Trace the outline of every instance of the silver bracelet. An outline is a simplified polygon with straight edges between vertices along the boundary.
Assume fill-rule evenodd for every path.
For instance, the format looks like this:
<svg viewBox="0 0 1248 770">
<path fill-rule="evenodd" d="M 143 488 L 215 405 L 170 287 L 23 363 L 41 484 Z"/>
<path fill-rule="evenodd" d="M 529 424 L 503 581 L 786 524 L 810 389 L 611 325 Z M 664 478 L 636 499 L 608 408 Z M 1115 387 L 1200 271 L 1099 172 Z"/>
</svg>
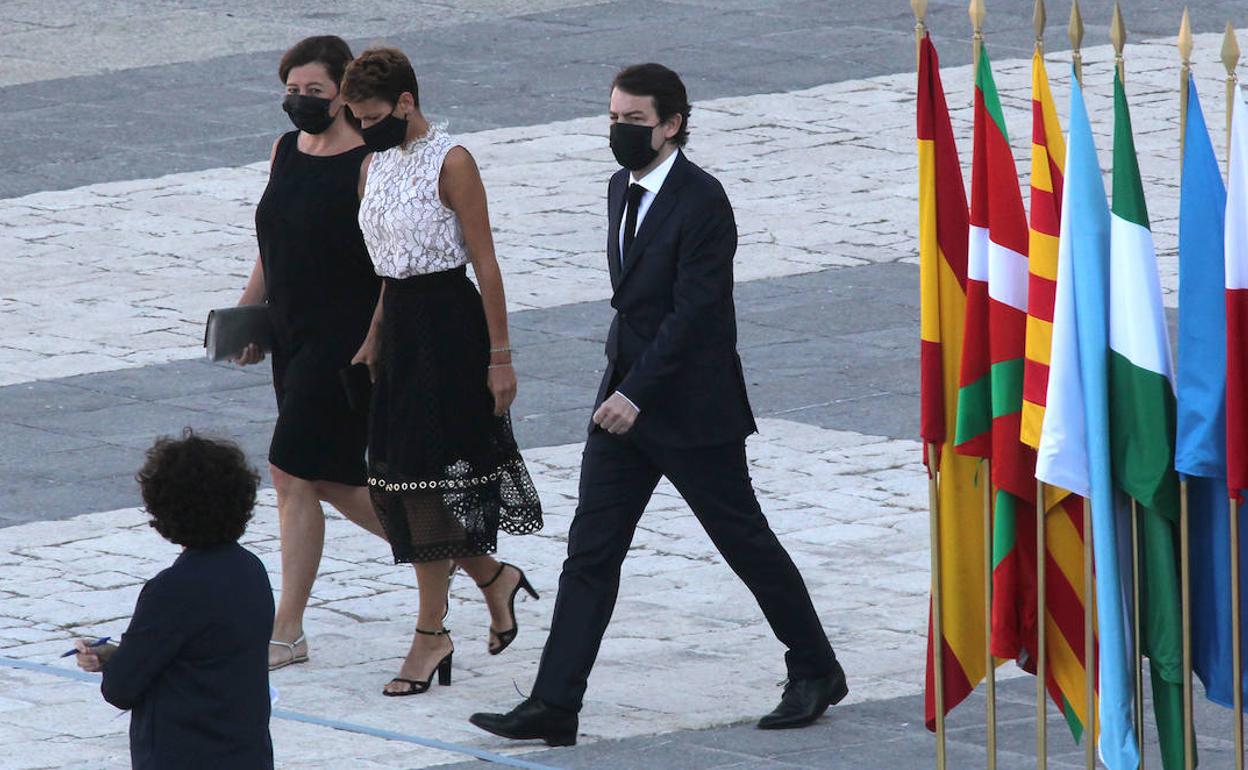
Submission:
<svg viewBox="0 0 1248 770">
<path fill-rule="evenodd" d="M 506 352 L 508 353 L 512 352 L 512 348 L 509 346 L 504 347 L 496 348 L 491 348 L 489 352 L 492 354 L 495 353 L 502 353 Z"/>
<path fill-rule="evenodd" d="M 512 362 L 505 362 L 507 363 L 489 364 L 488 367 L 490 369 L 508 367 L 512 366 Z"/>
</svg>

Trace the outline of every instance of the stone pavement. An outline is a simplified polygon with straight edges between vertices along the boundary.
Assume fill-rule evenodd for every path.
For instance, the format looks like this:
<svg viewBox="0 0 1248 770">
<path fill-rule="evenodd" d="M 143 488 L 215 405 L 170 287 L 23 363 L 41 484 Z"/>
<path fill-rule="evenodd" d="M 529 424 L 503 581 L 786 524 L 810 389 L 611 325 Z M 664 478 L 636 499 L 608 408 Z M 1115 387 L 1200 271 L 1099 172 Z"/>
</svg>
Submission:
<svg viewBox="0 0 1248 770">
<path fill-rule="evenodd" d="M 353 3 L 349 13 L 280 0 L 259 7 L 216 0 L 36 3 L 14 0 L 0 7 L 0 132 L 0 276 L 0 591 L 0 655 L 51 664 L 73 634 L 120 632 L 141 582 L 170 560 L 173 551 L 144 525 L 130 477 L 151 437 L 191 425 L 236 438 L 261 466 L 274 414 L 267 367 L 240 370 L 196 361 L 205 310 L 234 301 L 254 257 L 253 208 L 264 182 L 264 155 L 284 124 L 274 72 L 280 50 L 302 34 L 335 30 L 359 47 L 382 36 L 414 53 L 428 111 L 448 120 L 482 165 L 507 285 L 521 386 L 516 428 L 550 515 L 540 537 L 504 541 L 502 554 L 528 568 L 544 599 L 520 605 L 520 640 L 501 660 L 483 654 L 485 615 L 468 581 L 457 582 L 452 623 L 460 650 L 455 687 L 398 702 L 376 696 L 406 647 L 415 597 L 409 570 L 389 564 L 386 547 L 331 513 L 325 559 L 309 619 L 314 661 L 274 675 L 282 709 L 509 752 L 556 767 L 930 767 L 932 740 L 916 721 L 920 706 L 927 579 L 925 492 L 914 443 L 917 381 L 912 21 L 907 5 L 835 1 L 695 0 Z M 684 74 L 696 101 L 690 155 L 725 181 L 741 227 L 737 296 L 745 370 L 763 431 L 749 446 L 763 507 L 800 564 L 851 677 L 851 699 L 813 729 L 772 737 L 748 726 L 778 697 L 779 648 L 670 488 L 656 498 L 625 568 L 626 584 L 593 684 L 578 748 L 510 747 L 465 725 L 469 711 L 510 706 L 530 683 L 547 625 L 609 309 L 602 253 L 604 181 L 612 166 L 605 143 L 604 85 L 618 64 L 648 57 L 667 61 Z M 0 668 L 0 767 L 125 767 L 125 720 L 86 685 Z M 1132 2 L 1126 79 L 1168 300 L 1173 301 L 1177 173 L 1176 54 L 1170 36 L 1178 16 L 1168 1 Z M 416 767 L 459 762 L 463 756 L 277 718 L 273 725 L 280 767 Z M 1028 162 L 1030 1 L 992 1 L 987 38 L 1020 171 Z M 930 4 L 964 163 L 970 162 L 970 72 L 964 1 Z M 1237 3 L 1213 0 L 1195 8 L 1196 68 L 1210 125 L 1221 125 L 1220 28 Z M 1032 679 L 1002 668 L 1002 767 L 1030 767 Z M 1103 162 L 1109 161 L 1111 51 L 1090 44 L 1084 73 Z M 976 695 L 950 718 L 953 766 L 983 766 L 982 703 Z M 1227 712 L 1198 703 L 1203 766 L 1227 765 Z M 1060 111 L 1066 113 L 1065 8 L 1051 8 L 1050 71 Z M 276 576 L 276 523 L 269 489 L 248 538 Z M 1053 767 L 1076 765 L 1078 752 L 1050 709 Z M 1084 4 L 1089 22 L 1109 18 L 1108 1 Z M 1106 26 L 1089 23 L 1087 43 L 1105 41 Z"/>
<path fill-rule="evenodd" d="M 454 686 L 414 699 L 382 699 L 377 691 L 392 674 L 408 644 L 416 599 L 410 567 L 392 565 L 387 545 L 336 515 L 328 522 L 326 554 L 306 619 L 312 662 L 275 673 L 281 708 L 464 743 L 504 748 L 465 722 L 469 712 L 516 700 L 513 681 L 526 690 L 536 669 L 575 501 L 580 443 L 528 450 L 525 455 L 546 510 L 546 528 L 536 537 L 503 540 L 499 554 L 524 566 L 545 599 L 518 606 L 523 631 L 508 655 L 489 657 L 484 650 L 488 617 L 470 580 L 456 580 L 449 624 L 459 648 Z M 789 421 L 763 420 L 749 447 L 752 474 L 768 518 L 802 570 L 844 664 L 855 676 L 850 702 L 911 694 L 921 676 L 927 586 L 925 488 L 918 443 L 825 429 Z M 664 482 L 647 510 L 625 566 L 621 598 L 592 680 L 593 696 L 583 712 L 582 740 L 617 738 L 738 721 L 768 710 L 780 692 L 770 684 L 783 677 L 782 652 L 745 588 L 730 573 L 674 490 Z M 56 658 L 73 636 L 120 635 L 143 580 L 168 564 L 178 551 L 151 531 L 141 510 L 126 509 L 0 529 L 0 655 L 70 667 Z M 45 705 L 31 676 L 0 670 L 6 708 L 0 709 L 0 734 L 9 745 L 41 742 L 47 730 Z M 86 724 L 93 742 L 76 745 L 80 762 L 114 760 L 125 753 L 124 721 L 108 718 L 112 710 L 79 684 L 79 698 L 60 719 Z M 275 719 L 276 750 L 287 767 L 354 767 L 365 758 L 388 764 L 380 756 L 340 754 L 358 749 L 347 739 L 326 757 Z M 268 491 L 244 541 L 275 572 L 280 558 L 272 491 Z M 401 767 L 420 767 L 446 758 L 404 750 Z"/>
<path fill-rule="evenodd" d="M 112 182 L 0 200 L 0 269 L 13 282 L 0 299 L 5 336 L 0 342 L 0 385 L 166 362 L 200 355 L 203 319 L 210 308 L 234 303 L 254 260 L 253 207 L 265 185 L 264 163 L 139 180 Z M 736 267 L 739 281 L 914 259 L 915 175 L 911 73 L 782 93 L 726 98 L 696 103 L 690 156 L 721 178 L 734 202 L 742 238 Z M 606 298 L 609 288 L 602 256 L 603 181 L 612 169 L 601 116 L 466 134 L 461 139 L 477 156 L 491 198 L 496 241 L 513 311 Z M 1130 48 L 1128 90 L 1167 302 L 1175 303 L 1178 199 L 1176 111 L 1173 107 L 1174 59 L 1172 43 L 1160 39 Z M 1029 156 L 1030 61 L 1003 60 L 995 72 L 1020 170 Z M 1107 45 L 1085 50 L 1089 105 L 1105 163 L 1109 163 L 1112 59 Z M 965 155 L 969 152 L 970 103 L 953 97 L 950 104 Z M 969 67 L 945 69 L 946 90 L 953 95 L 969 91 Z M 1203 84 L 1215 84 L 1220 65 L 1202 56 L 1195 68 Z M 1055 93 L 1065 93 L 1070 73 L 1058 63 L 1051 66 Z M 1211 34 L 1197 36 L 1197 51 L 1217 51 L 1219 38 Z M 1205 106 L 1215 126 L 1219 100 L 1209 96 Z M 1225 146 L 1224 134 L 1215 131 L 1215 147 Z"/>
</svg>

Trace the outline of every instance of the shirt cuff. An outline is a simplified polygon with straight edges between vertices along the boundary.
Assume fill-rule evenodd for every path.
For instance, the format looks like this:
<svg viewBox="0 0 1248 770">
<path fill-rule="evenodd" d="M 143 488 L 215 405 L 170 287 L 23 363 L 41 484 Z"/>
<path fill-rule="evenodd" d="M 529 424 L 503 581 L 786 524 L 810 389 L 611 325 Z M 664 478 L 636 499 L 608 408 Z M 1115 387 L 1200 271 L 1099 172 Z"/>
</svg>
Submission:
<svg viewBox="0 0 1248 770">
<path fill-rule="evenodd" d="M 620 391 L 616 389 L 615 393 L 624 399 L 640 415 L 641 409 L 626 395 Z"/>
</svg>

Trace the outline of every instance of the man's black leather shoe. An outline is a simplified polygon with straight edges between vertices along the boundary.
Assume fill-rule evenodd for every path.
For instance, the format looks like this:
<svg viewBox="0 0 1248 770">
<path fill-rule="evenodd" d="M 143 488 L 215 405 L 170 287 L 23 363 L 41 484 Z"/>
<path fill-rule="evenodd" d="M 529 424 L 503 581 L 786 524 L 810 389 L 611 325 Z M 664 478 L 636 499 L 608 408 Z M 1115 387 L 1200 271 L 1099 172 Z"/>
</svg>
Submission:
<svg viewBox="0 0 1248 770">
<path fill-rule="evenodd" d="M 576 744 L 578 717 L 575 712 L 548 705 L 535 698 L 528 698 L 507 714 L 485 713 L 474 713 L 469 720 L 474 725 L 488 732 L 505 738 L 521 740 L 540 739 L 550 746 L 571 746 Z"/>
<path fill-rule="evenodd" d="M 835 663 L 833 672 L 823 677 L 798 679 L 789 681 L 785 688 L 780 704 L 770 713 L 762 718 L 757 725 L 759 729 L 780 729 L 804 727 L 813 723 L 831 706 L 841 701 L 848 693 L 845 675 L 839 663 Z"/>
</svg>

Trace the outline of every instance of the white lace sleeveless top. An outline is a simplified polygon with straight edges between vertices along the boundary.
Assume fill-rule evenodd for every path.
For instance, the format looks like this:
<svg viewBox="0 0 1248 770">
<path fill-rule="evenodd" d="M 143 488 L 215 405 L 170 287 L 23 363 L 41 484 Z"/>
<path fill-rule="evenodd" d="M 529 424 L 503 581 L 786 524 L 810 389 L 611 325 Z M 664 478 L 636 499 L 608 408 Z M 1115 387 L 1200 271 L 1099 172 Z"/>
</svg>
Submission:
<svg viewBox="0 0 1248 770">
<path fill-rule="evenodd" d="M 426 135 L 411 142 L 374 155 L 369 167 L 363 196 L 360 203 L 358 221 L 376 272 L 380 276 L 398 279 L 452 269 L 467 264 L 469 258 L 458 216 L 442 203 L 439 194 L 439 179 L 444 160 L 451 149 L 459 145 L 439 126 L 431 126 Z"/>
</svg>

